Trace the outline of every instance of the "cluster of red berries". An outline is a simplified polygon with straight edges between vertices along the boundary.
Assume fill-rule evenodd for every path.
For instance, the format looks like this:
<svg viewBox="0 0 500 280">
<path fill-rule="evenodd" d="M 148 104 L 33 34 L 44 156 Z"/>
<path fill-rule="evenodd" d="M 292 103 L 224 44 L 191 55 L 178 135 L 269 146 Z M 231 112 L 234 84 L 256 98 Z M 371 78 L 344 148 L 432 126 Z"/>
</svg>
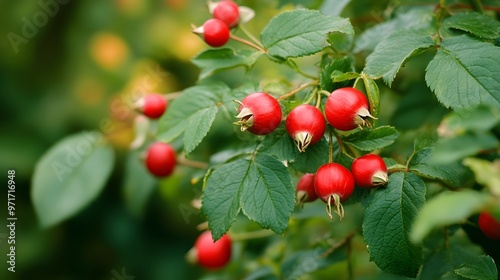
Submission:
<svg viewBox="0 0 500 280">
<path fill-rule="evenodd" d="M 365 95 L 357 89 L 350 87 L 345 87 L 333 91 L 329 96 L 325 106 L 325 113 L 326 119 L 331 126 L 339 130 L 346 131 L 361 127 L 370 125 L 366 118 L 373 118 L 369 111 L 369 104 Z M 234 123 L 240 125 L 242 131 L 247 130 L 256 135 L 265 135 L 271 133 L 279 126 L 282 116 L 282 112 L 279 102 L 269 94 L 261 92 L 257 92 L 248 95 L 241 101 L 236 101 L 239 105 L 237 118 L 240 120 Z M 320 110 L 312 105 L 303 104 L 294 108 L 287 117 L 286 122 L 286 127 L 289 134 L 296 143 L 299 151 L 304 152 L 308 146 L 317 142 L 321 139 L 326 129 L 326 122 Z"/>
<path fill-rule="evenodd" d="M 306 202 L 311 202 L 319 198 L 327 204 L 327 211 L 331 219 L 331 206 L 337 207 L 335 211 L 339 216 L 341 220 L 344 215 L 342 205 L 353 193 L 355 186 L 365 189 L 370 189 L 385 185 L 388 181 L 388 176 L 386 164 L 381 157 L 375 154 L 366 154 L 355 159 L 351 166 L 351 170 L 338 163 L 328 163 L 319 167 L 315 174 L 306 173 L 300 179 L 297 185 L 296 190 L 297 200 L 299 204 Z"/>
<path fill-rule="evenodd" d="M 209 269 L 216 269 L 225 266 L 231 258 L 232 242 L 228 235 L 224 235 L 218 240 L 214 242 L 210 231 L 205 231 L 197 239 L 194 246 L 187 255 L 188 261 L 198 264 Z M 150 173 L 158 177 L 162 177 L 169 176 L 173 171 L 176 165 L 176 153 L 173 147 L 167 143 L 159 142 L 154 142 L 148 148 L 146 153 L 145 162 L 146 166 Z M 165 113 L 168 103 L 164 96 L 154 93 L 143 96 L 136 104 L 136 108 L 144 115 L 151 119 L 158 119 Z"/>
<path fill-rule="evenodd" d="M 231 0 L 223 0 L 216 3 L 209 2 L 209 8 L 213 17 L 209 19 L 200 27 L 194 29 L 193 32 L 201 35 L 206 43 L 213 47 L 220 47 L 226 44 L 230 38 L 230 29 L 238 25 L 240 18 L 240 9 L 238 5 Z"/>
<path fill-rule="evenodd" d="M 346 131 L 359 127 L 371 125 L 366 118 L 373 118 L 370 113 L 368 100 L 363 93 L 353 87 L 345 87 L 333 91 L 329 96 L 326 102 L 324 115 L 318 108 L 308 104 L 303 104 L 293 108 L 286 118 L 286 130 L 295 143 L 300 152 L 305 152 L 308 146 L 317 143 L 323 136 L 326 130 L 326 121 L 337 130 Z M 327 203 L 327 207 L 336 206 L 338 215 L 342 218 L 343 214 L 341 203 L 348 199 L 353 192 L 355 184 L 361 188 L 374 188 L 386 184 L 388 180 L 387 168 L 382 158 L 374 154 L 367 154 L 354 160 L 350 171 L 339 163 L 328 163 L 321 166 L 315 174 L 305 174 L 298 183 L 297 190 L 297 198 L 300 203 L 314 200 L 318 197 Z M 279 126 L 282 118 L 282 112 L 279 102 L 268 93 L 256 92 L 245 97 L 241 102 L 237 101 L 239 105 L 237 118 L 239 119 L 235 124 L 240 125 L 242 131 L 246 130 L 257 135 L 269 134 Z M 331 218 L 331 210 L 327 211 Z"/>
<path fill-rule="evenodd" d="M 158 177 L 164 177 L 170 175 L 173 171 L 176 165 L 176 153 L 173 147 L 167 143 L 159 142 L 153 142 L 146 151 L 145 164 L 150 173 Z M 168 102 L 162 94 L 150 93 L 138 100 L 136 107 L 141 113 L 151 119 L 158 119 L 164 114 L 168 106 Z"/>
</svg>

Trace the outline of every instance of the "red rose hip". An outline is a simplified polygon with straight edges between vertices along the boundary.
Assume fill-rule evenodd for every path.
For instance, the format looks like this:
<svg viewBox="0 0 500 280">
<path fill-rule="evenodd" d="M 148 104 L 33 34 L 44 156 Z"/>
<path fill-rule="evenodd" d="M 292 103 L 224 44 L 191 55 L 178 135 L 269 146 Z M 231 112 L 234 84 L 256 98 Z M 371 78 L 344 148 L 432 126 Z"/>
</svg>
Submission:
<svg viewBox="0 0 500 280">
<path fill-rule="evenodd" d="M 320 110 L 312 105 L 304 104 L 298 106 L 291 111 L 287 117 L 286 122 L 286 128 L 288 133 L 292 138 L 296 144 L 297 147 L 300 152 L 304 152 L 309 145 L 317 143 L 321 139 L 325 132 L 326 128 L 326 122 Z"/>
<path fill-rule="evenodd" d="M 367 154 L 357 158 L 352 162 L 351 169 L 355 182 L 356 186 L 367 189 L 375 188 L 384 185 L 388 182 L 388 176 L 386 164 L 380 156 L 373 154 Z"/>
<path fill-rule="evenodd" d="M 240 16 L 239 9 L 238 5 L 234 2 L 230 0 L 223 0 L 215 4 L 215 6 L 213 10 L 213 17 L 220 20 L 226 24 L 229 28 L 231 28 L 237 25 L 239 21 Z"/>
<path fill-rule="evenodd" d="M 303 175 L 302 176 L 297 184 L 296 191 L 297 191 L 296 195 L 298 204 L 302 204 L 305 202 L 310 202 L 315 201 L 318 197 L 315 191 L 314 186 L 314 174 L 307 173 Z"/>
<path fill-rule="evenodd" d="M 500 220 L 495 219 L 492 215 L 486 212 L 481 212 L 479 216 L 478 223 L 480 229 L 489 239 L 497 241 L 500 240 Z"/>
<path fill-rule="evenodd" d="M 191 262 L 196 263 L 206 268 L 211 269 L 216 269 L 221 268 L 227 264 L 230 261 L 231 255 L 232 242 L 228 235 L 224 235 L 218 240 L 215 243 L 212 238 L 211 232 L 207 230 L 200 235 L 197 239 L 194 246 L 188 253 L 187 259 Z"/>
<path fill-rule="evenodd" d="M 166 109 L 168 104 L 167 100 L 160 94 L 152 93 L 146 95 L 137 102 L 137 106 L 140 111 L 146 116 L 152 119 L 156 119 L 162 116 Z"/>
<path fill-rule="evenodd" d="M 258 135 L 265 135 L 274 131 L 280 124 L 282 116 L 281 108 L 279 102 L 273 97 L 266 93 L 260 92 L 256 92 L 245 97 L 241 102 L 234 100 L 240 105 L 238 109 L 238 114 L 236 117 L 240 120 L 234 123 L 241 126 L 241 131 L 247 130 L 252 133 Z"/>
<path fill-rule="evenodd" d="M 155 142 L 147 150 L 145 162 L 148 169 L 152 174 L 158 177 L 165 177 L 170 175 L 173 171 L 176 165 L 176 154 L 174 149 L 168 144 L 161 142 Z"/>
<path fill-rule="evenodd" d="M 374 118 L 369 111 L 369 104 L 365 95 L 357 89 L 350 87 L 345 87 L 333 91 L 328 98 L 325 107 L 325 115 L 328 122 L 335 128 L 339 130 L 346 131 L 354 129 L 358 127 L 367 126 L 371 125 L 365 120 L 368 118 Z"/>
<path fill-rule="evenodd" d="M 213 47 L 220 47 L 227 43 L 230 37 L 230 33 L 229 29 L 225 23 L 220 20 L 216 19 L 210 19 L 205 22 L 200 30 L 195 30 L 195 32 L 201 32 L 203 35 L 204 41 L 209 45 Z"/>
<path fill-rule="evenodd" d="M 332 220 L 331 209 L 333 204 L 336 208 L 335 212 L 339 215 L 341 221 L 344 215 L 344 211 L 341 203 L 346 201 L 352 194 L 354 190 L 354 180 L 353 176 L 349 170 L 340 164 L 336 163 L 328 163 L 319 167 L 315 175 L 314 184 L 315 191 L 319 198 L 327 204 L 327 213 Z"/>
</svg>

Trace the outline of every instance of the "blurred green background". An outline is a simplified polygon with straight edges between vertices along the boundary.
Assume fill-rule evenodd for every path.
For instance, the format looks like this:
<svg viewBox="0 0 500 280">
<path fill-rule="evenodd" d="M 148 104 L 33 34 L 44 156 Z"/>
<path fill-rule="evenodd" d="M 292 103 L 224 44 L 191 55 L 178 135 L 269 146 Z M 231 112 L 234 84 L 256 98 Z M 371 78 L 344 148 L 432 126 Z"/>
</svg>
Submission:
<svg viewBox="0 0 500 280">
<path fill-rule="evenodd" d="M 181 201 L 188 204 L 195 195 L 189 188 L 184 191 L 155 192 L 141 217 L 132 216 L 124 206 L 121 187 L 124 176 L 124 164 L 129 144 L 134 137 L 133 126 L 134 112 L 123 109 L 128 96 L 151 91 L 164 93 L 176 91 L 195 84 L 199 70 L 189 63 L 190 58 L 205 47 L 203 41 L 191 33 L 190 23 L 200 24 L 209 16 L 205 1 L 176 0 L 54 1 L 15 1 L 1 0 L 0 5 L 2 16 L 0 23 L 0 81 L 1 103 L 0 169 L 6 174 L 8 169 L 16 170 L 16 273 L 8 272 L 6 264 L 6 211 L 7 191 L 3 188 L 0 216 L 3 225 L 0 230 L 1 262 L 0 279 L 112 279 L 125 273 L 141 279 L 166 279 L 165 275 L 176 275 L 176 279 L 195 279 L 203 270 L 185 263 L 184 256 L 198 234 L 195 224 L 203 222 L 193 214 L 189 223 L 185 222 L 178 207 Z M 108 136 L 115 148 L 117 158 L 113 173 L 104 190 L 96 200 L 73 218 L 47 230 L 40 229 L 30 199 L 30 182 L 35 163 L 49 147 L 67 135 L 85 130 L 97 130 L 103 120 L 111 120 L 116 127 Z"/>
<path fill-rule="evenodd" d="M 0 134 L 0 170 L 6 175 L 8 169 L 16 170 L 16 273 L 6 271 L 6 228 L 0 222 L 0 279 L 126 279 L 125 274 L 141 279 L 198 279 L 208 274 L 201 268 L 188 264 L 183 258 L 200 232 L 195 227 L 204 221 L 189 204 L 198 196 L 202 172 L 188 168 L 180 168 L 172 178 L 154 183 L 155 189 L 141 211 L 131 212 L 124 199 L 123 189 L 129 146 L 134 138 L 134 112 L 128 107 L 135 96 L 149 92 L 174 93 L 197 83 L 199 71 L 189 60 L 207 46 L 191 31 L 191 24 L 200 25 L 210 17 L 206 2 L 201 0 L 138 0 L 88 1 L 66 0 L 14 1 L 0 0 L 1 17 L 0 22 Z M 100 129 L 104 122 L 114 127 L 106 136 L 114 146 L 116 157 L 113 173 L 100 196 L 74 217 L 48 229 L 40 229 L 30 198 L 31 179 L 36 161 L 55 143 L 71 133 Z M 233 276 L 253 270 L 286 249 L 279 236 L 266 240 L 254 240 L 243 245 L 236 242 L 234 252 L 242 259 L 233 259 L 230 269 Z M 215 78 L 223 80 L 231 86 L 238 86 L 250 79 L 266 79 L 269 87 L 286 84 L 285 78 L 293 78 L 294 72 L 284 66 L 267 67 L 267 61 L 260 61 L 248 75 L 241 69 L 216 74 Z M 289 3 L 305 3 L 311 7 L 318 7 L 322 1 L 244 0 L 237 3 L 256 9 L 257 17 L 246 26 L 256 36 L 277 11 L 293 7 Z M 379 10 L 370 10 L 361 0 L 352 2 L 341 11 L 343 16 L 357 15 L 351 19 L 357 33 L 381 21 L 389 1 L 378 1 L 369 8 L 380 6 Z M 324 224 L 324 219 L 299 220 L 290 225 L 292 234 L 287 239 L 294 248 L 311 248 L 301 235 L 299 229 L 314 225 L 321 230 L 317 235 L 332 232 L 335 224 Z M 199 150 L 205 161 L 223 145 L 232 144 L 225 127 L 216 126 Z M 357 256 L 362 264 L 357 272 L 364 279 L 378 269 L 369 261 L 362 239 L 358 236 L 354 240 L 356 248 L 363 252 Z M 424 68 L 429 56 L 421 58 L 401 72 L 410 80 L 423 82 L 423 71 L 410 71 Z M 361 205 L 353 205 L 354 219 L 333 235 L 345 236 L 362 217 Z M 234 224 L 235 231 L 259 230 L 255 224 L 242 220 Z M 0 221 L 6 221 L 6 187 L 1 196 Z M 388 122 L 396 108 L 388 106 L 381 117 L 381 122 Z M 324 214 L 324 205 L 318 201 L 307 211 Z M 438 108 L 426 118 L 439 120 L 445 112 Z M 312 61 L 303 58 L 304 71 L 316 68 Z M 392 123 L 399 128 L 415 128 L 394 119 Z M 338 6 L 330 5 L 329 9 L 342 9 L 347 1 L 339 1 Z M 345 271 L 345 263 L 334 267 L 330 271 Z M 383 98 L 398 100 L 397 94 L 388 93 Z M 207 275 L 219 280 L 223 275 L 215 272 Z M 418 126 L 426 122 L 425 118 L 415 117 Z M 425 103 L 440 108 L 434 99 Z M 396 85 L 394 91 L 404 88 L 412 85 Z M 408 134 L 409 142 L 413 141 L 412 135 Z M 244 255 L 241 246 L 247 246 Z"/>
</svg>

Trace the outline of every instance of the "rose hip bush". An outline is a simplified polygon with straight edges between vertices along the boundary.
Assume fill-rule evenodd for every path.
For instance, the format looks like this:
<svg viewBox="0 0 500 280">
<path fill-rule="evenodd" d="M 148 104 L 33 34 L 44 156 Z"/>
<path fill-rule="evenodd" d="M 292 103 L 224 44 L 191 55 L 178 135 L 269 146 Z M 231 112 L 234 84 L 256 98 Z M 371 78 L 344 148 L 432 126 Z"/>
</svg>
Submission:
<svg viewBox="0 0 500 280">
<path fill-rule="evenodd" d="M 186 175 L 202 193 L 194 210 L 206 223 L 199 226 L 215 241 L 231 237 L 233 251 L 212 258 L 223 260 L 207 273 L 239 279 L 295 279 L 307 274 L 319 279 L 352 279 L 364 276 L 366 266 L 375 279 L 406 277 L 425 279 L 498 279 L 499 243 L 489 232 L 499 233 L 495 219 L 500 220 L 500 27 L 498 1 L 404 1 L 400 5 L 364 4 L 370 9 L 384 12 L 378 23 L 367 24 L 355 13 L 360 4 L 353 0 L 350 17 L 338 16 L 349 1 L 289 1 L 298 5 L 284 5 L 254 34 L 246 27 L 255 21 L 264 21 L 267 16 L 227 0 L 210 4 L 206 18 L 218 26 L 194 22 L 193 32 L 207 43 L 207 48 L 191 60 L 200 70 L 200 80 L 168 103 L 168 107 L 159 120 L 151 119 L 149 127 L 137 121 L 137 136 L 130 154 L 132 161 L 141 162 L 140 153 L 157 141 L 169 144 L 168 159 L 154 154 L 154 165 L 166 162 L 166 169 L 155 175 L 168 176 L 182 165 L 201 169 Z M 70 179 L 60 181 L 58 175 L 69 171 L 57 163 L 67 161 L 67 147 L 93 138 L 83 132 L 63 140 L 45 154 L 37 166 L 32 187 L 32 198 L 42 225 L 52 226 L 76 214 L 99 194 L 112 170 L 113 150 L 105 140 L 90 141 L 85 154 L 76 162 Z M 143 164 L 133 164 L 125 171 L 138 176 L 149 176 Z M 259 64 L 280 69 L 281 77 L 266 78 Z M 79 202 L 68 206 L 63 202 L 69 191 L 80 194 Z M 246 77 L 236 84 L 223 77 L 234 70 Z M 479 213 L 489 213 L 488 233 L 478 221 Z M 259 239 L 263 247 L 257 251 L 250 249 L 250 239 Z M 95 161 L 108 167 L 96 169 Z M 317 192 L 304 197 L 304 192 Z M 56 174 L 50 178 L 43 174 Z"/>
</svg>

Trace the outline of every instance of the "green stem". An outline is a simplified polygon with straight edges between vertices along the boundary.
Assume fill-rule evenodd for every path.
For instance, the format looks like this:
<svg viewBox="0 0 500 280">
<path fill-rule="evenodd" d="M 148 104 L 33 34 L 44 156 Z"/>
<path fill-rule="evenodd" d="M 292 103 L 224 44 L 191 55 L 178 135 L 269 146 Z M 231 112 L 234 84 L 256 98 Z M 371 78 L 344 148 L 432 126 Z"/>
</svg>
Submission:
<svg viewBox="0 0 500 280">
<path fill-rule="evenodd" d="M 263 47 L 261 42 L 252 34 L 243 26 L 245 25 L 239 25 L 238 28 L 248 37 L 256 44 L 261 47 Z"/>
<path fill-rule="evenodd" d="M 232 241 L 240 241 L 252 239 L 262 238 L 274 235 L 275 233 L 270 230 L 264 229 L 262 230 L 254 231 L 250 232 L 236 233 L 229 233 L 229 235 Z"/>
<path fill-rule="evenodd" d="M 359 78 L 358 76 L 355 80 L 354 85 L 353 83 L 353 88 L 357 88 L 357 83 L 360 82 L 358 81 L 362 79 L 361 75 Z"/>
<path fill-rule="evenodd" d="M 353 155 L 348 154 L 345 147 L 342 141 L 339 136 L 335 133 L 334 134 L 336 139 L 339 146 L 339 151 L 348 157 L 353 160 L 357 157 L 358 157 L 357 153 L 350 145 L 346 145 L 347 147 Z M 330 132 L 335 131 L 333 130 L 335 129 L 331 128 Z"/>
<path fill-rule="evenodd" d="M 182 154 L 178 157 L 177 158 L 177 163 L 184 166 L 196 168 L 201 169 L 207 169 L 208 167 L 208 163 L 204 162 L 196 161 L 187 159 L 184 154 Z"/>
<path fill-rule="evenodd" d="M 297 66 L 295 62 L 290 59 L 287 59 L 286 61 L 286 65 L 287 65 L 299 74 L 307 78 L 313 79 L 317 79 L 318 78 L 314 76 L 304 72 Z"/>
<path fill-rule="evenodd" d="M 321 101 L 321 94 L 318 90 L 318 92 L 316 92 L 316 96 L 317 96 L 315 107 L 319 109 L 320 109 Z"/>
<path fill-rule="evenodd" d="M 264 53 L 267 53 L 267 50 L 266 50 L 260 46 L 252 42 L 242 38 L 234 35 L 235 34 L 231 34 L 230 37 L 232 39 L 239 42 L 247 45 L 260 51 Z"/>
<path fill-rule="evenodd" d="M 314 98 L 316 97 L 317 93 L 317 88 L 313 89 L 313 90 L 310 95 L 307 99 L 307 100 L 304 101 L 303 104 L 307 104 L 311 103 Z"/>
<path fill-rule="evenodd" d="M 318 85 L 318 81 L 314 80 L 316 81 L 311 81 L 307 83 L 303 84 L 297 88 L 283 95 L 278 98 L 277 97 L 277 101 L 280 101 L 294 95 L 295 94 L 306 88 L 310 86 Z"/>
<path fill-rule="evenodd" d="M 180 92 L 174 92 L 165 94 L 164 96 L 166 100 L 172 100 L 178 97 L 182 94 L 182 91 L 178 91 Z"/>
<path fill-rule="evenodd" d="M 324 252 L 321 255 L 321 257 L 325 258 L 332 254 L 335 250 L 341 247 L 349 242 L 355 236 L 356 232 L 357 231 L 353 231 L 344 239 L 338 243 L 329 248 Z"/>
<path fill-rule="evenodd" d="M 320 90 L 319 93 L 324 95 L 328 97 L 329 95 L 330 97 L 331 93 L 325 90 Z"/>
<path fill-rule="evenodd" d="M 408 172 L 409 170 L 410 163 L 412 159 L 416 153 L 415 148 L 412 153 L 408 159 L 405 166 L 405 172 Z"/>
<path fill-rule="evenodd" d="M 332 163 L 333 161 L 333 138 L 334 132 L 333 134 L 333 129 L 334 128 L 330 127 L 329 134 L 329 148 L 328 163 Z M 340 150 L 342 151 L 342 148 L 340 142 L 337 143 L 339 143 Z M 338 137 L 337 140 L 338 141 Z"/>
</svg>

